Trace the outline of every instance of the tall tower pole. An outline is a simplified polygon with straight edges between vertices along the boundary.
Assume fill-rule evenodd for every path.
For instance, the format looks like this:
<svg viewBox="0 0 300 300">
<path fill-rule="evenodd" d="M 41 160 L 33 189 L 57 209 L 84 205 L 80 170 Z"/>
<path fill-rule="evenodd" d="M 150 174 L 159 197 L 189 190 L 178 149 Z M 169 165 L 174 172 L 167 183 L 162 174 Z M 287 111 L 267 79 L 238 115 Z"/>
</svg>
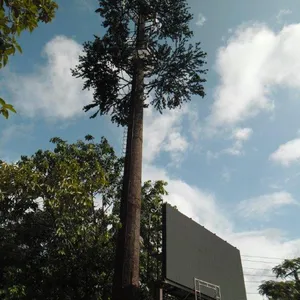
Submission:
<svg viewBox="0 0 300 300">
<path fill-rule="evenodd" d="M 143 12 L 139 11 L 137 26 L 137 31 L 135 53 L 132 61 L 134 70 L 133 77 L 128 125 L 126 152 L 124 171 L 123 188 L 121 200 L 120 215 L 121 227 L 118 234 L 116 256 L 113 289 L 113 300 L 134 300 L 139 299 L 139 277 L 140 245 L 141 196 L 142 170 L 143 123 L 144 91 L 144 63 L 141 55 L 145 49 L 145 16 Z"/>
</svg>

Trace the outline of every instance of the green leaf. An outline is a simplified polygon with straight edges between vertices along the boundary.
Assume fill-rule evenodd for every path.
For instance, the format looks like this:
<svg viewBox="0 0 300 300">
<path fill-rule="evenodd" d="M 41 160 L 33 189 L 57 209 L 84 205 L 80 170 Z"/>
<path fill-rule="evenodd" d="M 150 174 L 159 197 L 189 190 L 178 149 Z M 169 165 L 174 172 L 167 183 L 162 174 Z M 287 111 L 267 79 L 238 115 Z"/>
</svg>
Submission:
<svg viewBox="0 0 300 300">
<path fill-rule="evenodd" d="M 7 66 L 6 65 L 8 61 L 8 56 L 5 54 L 4 53 L 3 60 L 3 66 Z"/>
<path fill-rule="evenodd" d="M 9 114 L 8 110 L 10 110 L 12 112 L 16 113 L 16 111 L 13 106 L 14 105 L 8 104 L 6 103 L 4 99 L 0 98 L 0 105 L 2 105 L 2 108 L 0 110 L 0 114 L 2 114 L 7 120 L 9 116 Z"/>
<path fill-rule="evenodd" d="M 9 110 L 15 113 L 16 113 L 16 111 L 13 106 L 14 105 L 9 104 L 5 104 L 4 107 L 4 108 Z"/>
<path fill-rule="evenodd" d="M 22 50 L 21 46 L 18 44 L 15 45 L 18 51 L 22 54 L 23 53 Z"/>
<path fill-rule="evenodd" d="M 64 256 L 65 255 L 65 251 L 63 249 L 59 249 L 61 250 L 58 250 L 58 254 Z"/>
<path fill-rule="evenodd" d="M 22 28 L 19 26 L 17 26 L 16 31 L 18 36 L 20 36 L 21 32 L 22 32 Z"/>
<path fill-rule="evenodd" d="M 3 115 L 7 120 L 9 116 L 9 113 L 6 109 L 2 109 L 0 112 L 2 113 L 0 114 L 4 114 Z"/>
<path fill-rule="evenodd" d="M 5 55 L 8 55 L 6 56 L 10 55 L 15 54 L 15 49 L 14 45 L 10 45 L 12 46 L 5 51 Z"/>
</svg>

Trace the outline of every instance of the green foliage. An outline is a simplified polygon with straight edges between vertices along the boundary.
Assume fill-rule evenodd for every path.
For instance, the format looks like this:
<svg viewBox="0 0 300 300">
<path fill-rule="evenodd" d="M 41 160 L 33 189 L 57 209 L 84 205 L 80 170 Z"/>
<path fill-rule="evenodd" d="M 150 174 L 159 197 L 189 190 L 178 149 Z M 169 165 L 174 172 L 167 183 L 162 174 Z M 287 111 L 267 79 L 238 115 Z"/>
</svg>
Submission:
<svg viewBox="0 0 300 300">
<path fill-rule="evenodd" d="M 84 55 L 79 58 L 80 63 L 73 71 L 73 76 L 85 79 L 83 90 L 93 88 L 94 92 L 94 102 L 84 107 L 85 112 L 96 108 L 95 113 L 90 117 L 94 118 L 99 114 L 110 114 L 112 121 L 122 126 L 128 123 L 131 88 L 133 82 L 134 58 L 138 55 L 142 59 L 145 73 L 145 100 L 151 93 L 152 99 L 150 103 L 160 112 L 167 108 L 172 109 L 179 107 L 185 102 L 191 101 L 191 95 L 198 95 L 202 97 L 205 95 L 203 84 L 206 80 L 202 77 L 206 72 L 204 67 L 206 54 L 201 50 L 200 43 L 190 44 L 189 39 L 194 35 L 189 28 L 189 23 L 192 18 L 186 0 L 172 0 L 168 1 L 154 0 L 150 1 L 142 0 L 99 0 L 99 7 L 96 11 L 101 16 L 106 32 L 102 38 L 95 35 L 94 41 L 84 43 Z M 141 12 L 146 18 L 146 36 L 143 47 L 151 52 L 150 56 L 144 53 L 143 59 L 136 51 L 137 32 L 137 12 Z M 150 22 L 157 22 L 156 26 L 148 26 Z M 150 104 L 145 101 L 143 106 L 147 107 Z"/>
<path fill-rule="evenodd" d="M 12 1 L 8 0 L 1 0 L 0 3 L 0 57 L 1 67 L 6 65 L 8 60 L 9 55 L 15 54 L 17 49 L 22 54 L 22 50 L 15 37 L 20 36 L 22 31 L 27 30 L 31 32 L 37 27 L 39 22 L 49 23 L 54 18 L 56 9 L 59 7 L 53 0 L 16 0 Z"/>
<path fill-rule="evenodd" d="M 14 108 L 11 104 L 7 104 L 1 97 L 0 99 L 0 104 L 2 107 L 0 109 L 0 114 L 2 114 L 7 120 L 9 116 L 9 111 L 16 113 L 15 109 Z"/>
<path fill-rule="evenodd" d="M 54 151 L 37 151 L 32 157 L 22 157 L 20 161 L 13 165 L 2 164 L 0 168 L 0 180 L 1 184 L 0 201 L 0 263 L 1 267 L 0 290 L 4 296 L 0 299 L 38 299 L 42 297 L 48 299 L 92 299 L 91 296 L 101 292 L 111 274 L 112 266 L 108 265 L 112 260 L 112 233 L 107 230 L 107 225 L 117 223 L 117 217 L 104 214 L 105 210 L 118 193 L 122 160 L 116 157 L 113 150 L 104 138 L 100 144 L 79 142 L 70 145 L 58 138 L 50 140 L 56 145 Z M 101 209 L 96 210 L 94 206 L 94 199 L 97 194 L 102 196 L 103 204 Z"/>
<path fill-rule="evenodd" d="M 166 195 L 167 193 L 165 189 L 166 183 L 162 181 L 158 181 L 154 183 L 148 181 L 144 183 L 142 190 L 142 203 L 141 226 L 141 230 L 140 234 L 142 238 L 141 254 L 140 258 L 141 290 L 141 299 L 153 299 L 152 295 L 147 291 L 152 289 L 155 282 L 162 277 L 161 270 L 162 267 L 161 262 L 162 236 L 162 196 Z"/>
<path fill-rule="evenodd" d="M 52 0 L 0 0 L 0 68 L 5 67 L 8 62 L 10 55 L 14 55 L 17 49 L 21 54 L 22 52 L 21 46 L 18 44 L 17 39 L 24 30 L 28 30 L 31 32 L 37 27 L 39 22 L 49 23 L 54 18 L 56 10 L 59 6 Z M 14 108 L 10 105 L 5 103 L 3 99 L 1 99 L 0 104 L 1 104 L 0 113 L 6 118 L 8 118 L 9 114 L 8 110 L 15 112 Z"/>
<path fill-rule="evenodd" d="M 122 180 L 122 170 L 123 160 L 117 157 L 108 142 L 103 138 L 99 144 L 93 142 L 93 137 L 88 135 L 85 142 L 81 141 L 71 144 L 58 138 L 50 139 L 55 146 L 53 151 L 38 151 L 30 157 L 24 156 L 15 164 L 0 163 L 0 299 L 8 300 L 57 299 L 89 299 L 106 300 L 110 299 L 117 231 L 119 224 L 120 184 Z M 153 283 L 160 277 L 161 262 L 155 258 L 161 256 L 161 211 L 166 183 L 159 181 L 153 183 L 149 181 L 142 187 L 142 199 L 141 234 L 143 242 L 141 249 L 141 291 L 144 299 L 151 299 Z M 101 205 L 96 206 L 96 199 L 102 198 Z"/>
<path fill-rule="evenodd" d="M 272 280 L 263 282 L 259 287 L 259 292 L 260 294 L 268 297 L 268 299 L 277 300 L 289 299 L 290 300 L 300 300 L 300 283 L 299 279 L 300 265 L 300 258 L 299 258 L 289 260 L 287 259 L 283 261 L 283 263 L 273 268 L 273 272 L 276 276 L 277 279 L 282 279 L 282 281 L 274 281 Z"/>
</svg>

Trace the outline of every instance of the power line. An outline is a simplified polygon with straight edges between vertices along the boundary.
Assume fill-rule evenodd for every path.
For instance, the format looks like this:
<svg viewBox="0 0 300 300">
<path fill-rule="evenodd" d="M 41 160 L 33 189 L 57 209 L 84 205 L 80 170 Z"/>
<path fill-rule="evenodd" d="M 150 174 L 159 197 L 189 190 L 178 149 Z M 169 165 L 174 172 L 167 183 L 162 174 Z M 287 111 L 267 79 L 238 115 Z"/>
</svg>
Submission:
<svg viewBox="0 0 300 300">
<path fill-rule="evenodd" d="M 241 257 L 244 257 L 257 258 L 270 259 L 283 260 L 287 258 L 272 257 L 258 256 L 245 255 L 241 255 Z"/>
<path fill-rule="evenodd" d="M 253 277 L 257 276 L 258 277 L 268 277 L 275 278 L 273 277 L 277 278 L 276 277 L 275 275 L 270 275 L 256 274 L 244 274 L 245 276 L 249 276 Z"/>
<path fill-rule="evenodd" d="M 253 281 L 249 280 L 251 281 L 244 281 L 247 283 L 262 283 L 262 281 Z"/>
<path fill-rule="evenodd" d="M 246 267 L 243 267 L 243 269 L 256 270 L 267 271 L 271 271 L 271 269 L 267 269 L 257 268 Z"/>
<path fill-rule="evenodd" d="M 263 261 L 251 260 L 243 259 L 242 262 L 245 261 L 249 262 L 262 263 L 267 263 L 268 264 L 273 263 L 275 262 L 269 261 Z"/>
<path fill-rule="evenodd" d="M 265 280 L 259 280 L 261 281 L 255 280 L 246 280 L 245 283 L 261 283 Z M 279 280 L 274 280 L 274 282 L 282 282 Z"/>
</svg>

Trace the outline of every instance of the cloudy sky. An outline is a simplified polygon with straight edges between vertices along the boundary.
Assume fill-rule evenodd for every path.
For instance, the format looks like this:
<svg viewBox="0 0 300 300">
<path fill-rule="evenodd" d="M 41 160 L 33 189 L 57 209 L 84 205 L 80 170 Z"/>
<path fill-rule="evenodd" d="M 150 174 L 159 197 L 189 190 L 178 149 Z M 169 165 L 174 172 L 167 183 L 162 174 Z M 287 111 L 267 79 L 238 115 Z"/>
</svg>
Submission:
<svg viewBox="0 0 300 300">
<path fill-rule="evenodd" d="M 263 299 L 256 293 L 260 280 L 273 279 L 270 269 L 284 258 L 292 258 L 300 254 L 299 219 L 300 147 L 300 4 L 297 0 L 209 1 L 190 0 L 190 4 L 195 15 L 192 26 L 195 34 L 194 41 L 201 41 L 203 49 L 208 53 L 208 69 L 205 99 L 194 97 L 192 102 L 180 111 L 173 111 L 160 115 L 151 109 L 146 110 L 143 178 L 155 180 L 160 179 L 168 181 L 168 201 L 178 206 L 181 211 L 241 250 L 248 297 L 249 300 Z M 39 148 L 50 148 L 49 138 L 58 136 L 71 142 L 81 139 L 87 134 L 92 134 L 99 140 L 101 136 L 106 136 L 117 152 L 121 153 L 123 131 L 110 123 L 109 118 L 103 117 L 92 120 L 82 110 L 83 106 L 92 101 L 92 92 L 81 92 L 82 81 L 71 77 L 70 68 L 75 66 L 82 49 L 81 44 L 102 32 L 99 17 L 93 12 L 97 5 L 97 0 L 78 0 L 74 1 L 59 1 L 60 7 L 55 21 L 49 25 L 43 25 L 31 34 L 24 34 L 20 41 L 23 48 L 23 55 L 17 55 L 10 60 L 9 65 L 1 74 L 1 96 L 16 107 L 18 114 L 8 120 L 0 119 L 0 157 L 13 162 L 23 154 L 32 154 Z"/>
</svg>

